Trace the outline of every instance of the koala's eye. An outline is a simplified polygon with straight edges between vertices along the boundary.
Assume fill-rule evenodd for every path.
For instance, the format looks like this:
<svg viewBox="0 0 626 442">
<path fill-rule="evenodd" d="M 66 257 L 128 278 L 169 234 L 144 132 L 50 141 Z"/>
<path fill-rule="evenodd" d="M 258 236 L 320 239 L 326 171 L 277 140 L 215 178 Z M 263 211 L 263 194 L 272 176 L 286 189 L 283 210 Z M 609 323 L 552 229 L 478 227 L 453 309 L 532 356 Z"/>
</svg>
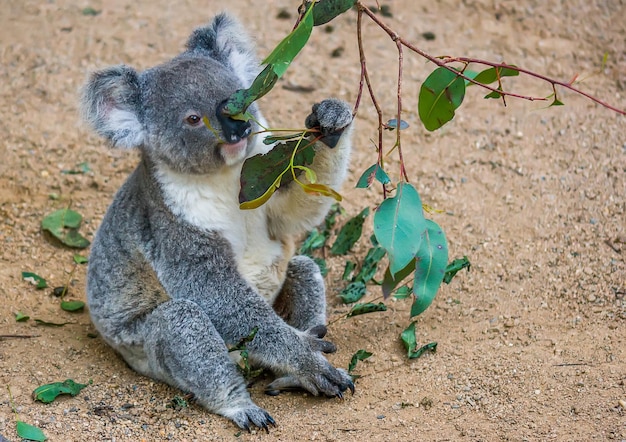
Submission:
<svg viewBox="0 0 626 442">
<path fill-rule="evenodd" d="M 192 126 L 196 126 L 202 122 L 202 118 L 199 115 L 195 114 L 191 114 L 186 117 L 185 120 L 186 123 Z"/>
</svg>

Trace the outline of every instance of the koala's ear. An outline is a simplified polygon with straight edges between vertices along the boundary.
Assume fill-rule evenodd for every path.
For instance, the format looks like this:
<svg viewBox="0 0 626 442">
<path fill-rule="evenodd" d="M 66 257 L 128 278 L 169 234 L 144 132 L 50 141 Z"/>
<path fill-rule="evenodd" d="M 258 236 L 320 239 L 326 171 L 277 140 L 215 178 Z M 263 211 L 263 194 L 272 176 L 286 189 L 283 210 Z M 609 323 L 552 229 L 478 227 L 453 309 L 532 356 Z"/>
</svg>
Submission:
<svg viewBox="0 0 626 442">
<path fill-rule="evenodd" d="M 142 119 L 139 77 L 136 71 L 128 66 L 121 65 L 93 73 L 90 77 L 82 92 L 81 108 L 84 119 L 88 122 L 97 133 L 109 140 L 112 146 L 129 148 L 138 147 L 144 142 L 145 134 L 141 121 Z"/>
<path fill-rule="evenodd" d="M 188 51 L 205 51 L 212 57 L 227 64 L 234 70 L 236 75 L 242 80 L 246 87 L 250 85 L 258 73 L 260 64 L 256 56 L 253 41 L 239 22 L 230 15 L 223 13 L 216 16 L 207 26 L 196 29 L 188 40 L 187 45 Z"/>
</svg>

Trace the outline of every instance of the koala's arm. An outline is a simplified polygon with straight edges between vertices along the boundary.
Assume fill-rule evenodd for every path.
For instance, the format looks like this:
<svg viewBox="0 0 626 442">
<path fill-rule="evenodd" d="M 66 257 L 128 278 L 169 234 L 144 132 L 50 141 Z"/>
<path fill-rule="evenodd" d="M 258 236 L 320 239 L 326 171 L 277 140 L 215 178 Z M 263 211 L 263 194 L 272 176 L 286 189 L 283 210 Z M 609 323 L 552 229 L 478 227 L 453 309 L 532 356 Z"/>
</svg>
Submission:
<svg viewBox="0 0 626 442">
<path fill-rule="evenodd" d="M 279 374 L 295 377 L 303 387 L 313 394 L 324 394 L 330 396 L 341 396 L 345 390 L 354 388 L 350 378 L 346 373 L 333 367 L 322 354 L 335 351 L 335 345 L 321 339 L 323 333 L 318 330 L 300 331 L 284 322 L 267 303 L 239 274 L 227 242 L 217 234 L 195 231 L 183 222 L 170 223 L 167 230 L 152 241 L 149 253 L 161 283 L 172 299 L 184 299 L 195 303 L 206 313 L 214 327 L 227 344 L 235 344 L 258 326 L 258 331 L 254 339 L 246 345 L 251 358 L 254 362 Z M 165 225 L 165 221 L 151 220 L 151 225 Z"/>
<path fill-rule="evenodd" d="M 317 142 L 315 158 L 310 168 L 315 171 L 318 183 L 327 185 L 338 191 L 346 176 L 351 147 L 352 117 L 352 112 L 347 103 L 336 99 L 327 99 L 313 106 L 312 112 L 306 119 L 307 128 L 318 128 L 323 136 L 322 140 Z M 296 183 L 292 182 L 287 186 L 279 189 L 268 203 L 269 226 L 272 234 L 277 236 L 299 234 L 311 229 L 319 224 L 327 214 L 334 200 L 328 197 L 308 194 Z"/>
</svg>

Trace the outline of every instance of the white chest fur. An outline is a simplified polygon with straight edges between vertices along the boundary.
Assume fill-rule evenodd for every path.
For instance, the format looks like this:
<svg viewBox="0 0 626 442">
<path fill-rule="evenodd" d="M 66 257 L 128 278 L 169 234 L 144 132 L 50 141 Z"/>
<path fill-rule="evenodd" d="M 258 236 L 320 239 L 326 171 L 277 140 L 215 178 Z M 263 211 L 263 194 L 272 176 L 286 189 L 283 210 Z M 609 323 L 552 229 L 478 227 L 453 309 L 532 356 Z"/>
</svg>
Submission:
<svg viewBox="0 0 626 442">
<path fill-rule="evenodd" d="M 288 261 L 293 251 L 291 244 L 271 237 L 267 225 L 268 220 L 265 206 L 252 210 L 241 210 L 238 206 L 238 190 L 239 168 L 229 168 L 222 173 L 203 176 L 192 176 L 179 174 L 169 170 L 160 170 L 158 177 L 163 189 L 166 203 L 173 213 L 193 225 L 203 230 L 219 232 L 231 244 L 239 272 L 269 303 L 273 303 L 284 280 Z"/>
</svg>

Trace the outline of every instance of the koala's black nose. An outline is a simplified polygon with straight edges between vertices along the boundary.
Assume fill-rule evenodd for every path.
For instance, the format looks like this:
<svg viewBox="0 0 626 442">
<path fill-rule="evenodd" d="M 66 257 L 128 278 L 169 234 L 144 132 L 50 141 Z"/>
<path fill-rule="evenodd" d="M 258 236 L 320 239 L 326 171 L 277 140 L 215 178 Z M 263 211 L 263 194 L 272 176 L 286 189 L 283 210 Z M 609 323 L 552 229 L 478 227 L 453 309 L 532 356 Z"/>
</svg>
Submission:
<svg viewBox="0 0 626 442">
<path fill-rule="evenodd" d="M 222 101 L 217 107 L 216 114 L 217 118 L 220 123 L 225 140 L 230 143 L 235 143 L 250 135 L 251 131 L 251 125 L 249 121 L 236 120 L 225 114 L 223 111 L 226 101 Z"/>
</svg>

